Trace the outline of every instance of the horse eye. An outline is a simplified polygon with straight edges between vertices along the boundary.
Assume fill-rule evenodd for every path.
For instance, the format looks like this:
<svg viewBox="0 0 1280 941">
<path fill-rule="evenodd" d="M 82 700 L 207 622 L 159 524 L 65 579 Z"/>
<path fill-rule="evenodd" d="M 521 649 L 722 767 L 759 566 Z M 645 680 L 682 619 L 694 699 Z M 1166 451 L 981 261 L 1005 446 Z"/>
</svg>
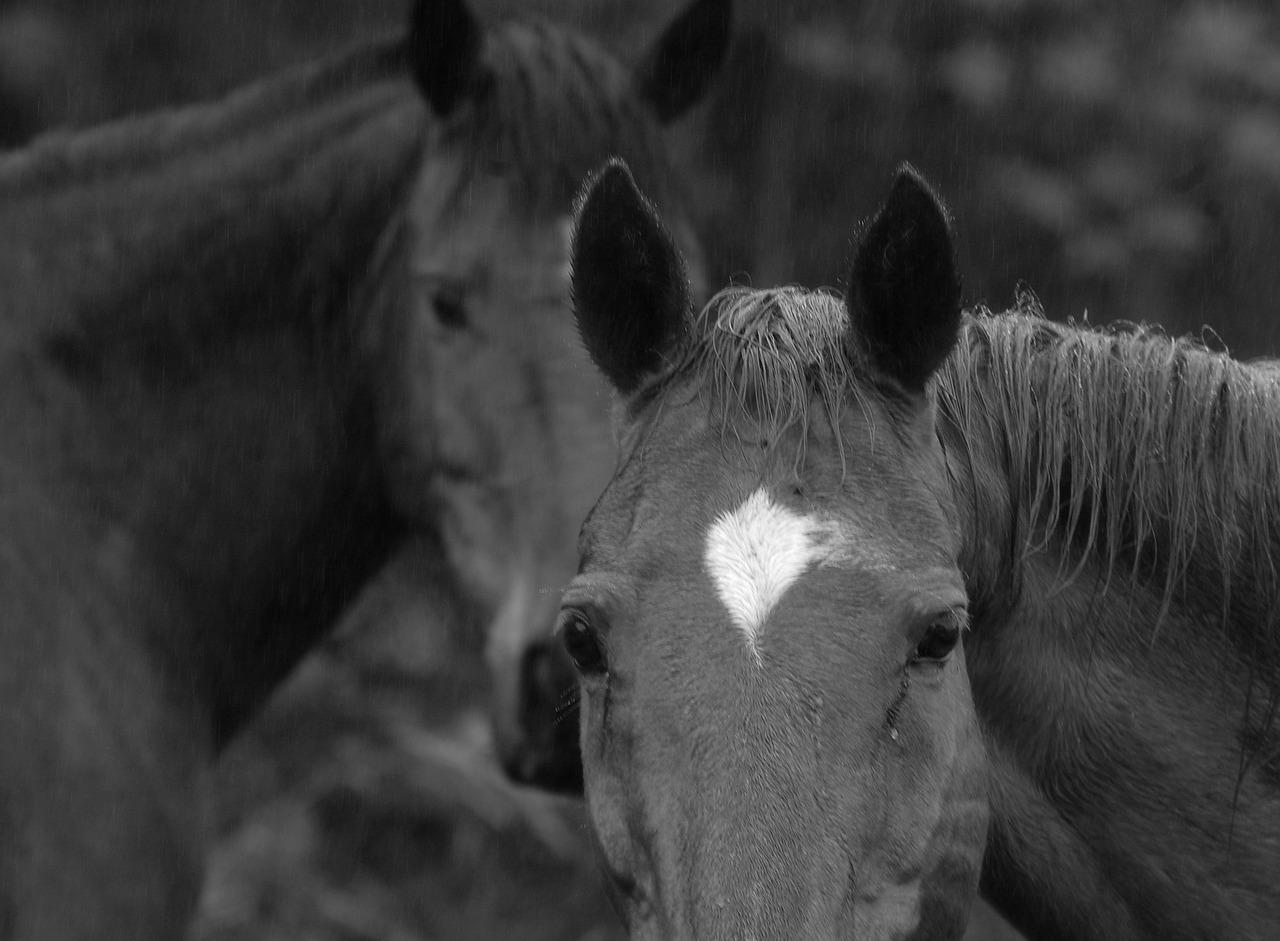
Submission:
<svg viewBox="0 0 1280 941">
<path fill-rule="evenodd" d="M 464 296 L 460 289 L 447 288 L 437 291 L 432 298 L 433 310 L 439 322 L 446 327 L 456 329 L 467 326 L 468 320 Z"/>
<path fill-rule="evenodd" d="M 960 635 L 960 625 L 951 621 L 936 621 L 930 625 L 917 645 L 913 657 L 914 662 L 940 662 L 947 658 L 958 643 Z"/>
<path fill-rule="evenodd" d="M 564 648 L 577 668 L 584 676 L 599 675 L 607 672 L 608 664 L 598 632 L 594 627 L 579 611 L 567 611 L 562 614 L 558 629 Z"/>
</svg>

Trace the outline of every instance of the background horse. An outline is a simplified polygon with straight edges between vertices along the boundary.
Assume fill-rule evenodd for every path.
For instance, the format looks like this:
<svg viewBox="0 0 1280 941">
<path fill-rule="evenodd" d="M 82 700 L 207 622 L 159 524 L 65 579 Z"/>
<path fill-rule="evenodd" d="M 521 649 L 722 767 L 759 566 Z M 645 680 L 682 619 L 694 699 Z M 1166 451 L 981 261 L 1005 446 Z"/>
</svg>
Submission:
<svg viewBox="0 0 1280 941">
<path fill-rule="evenodd" d="M 576 37 L 546 28 L 512 28 L 488 36 L 458 2 L 418 3 L 408 40 L 369 47 L 246 89 L 224 102 L 43 141 L 0 166 L 3 261 L 3 539 L 0 692 L 0 932 L 7 937 L 174 937 L 193 905 L 203 857 L 209 761 L 413 528 L 438 531 L 457 578 L 510 632 L 520 612 L 537 619 L 545 589 L 557 587 L 584 499 L 608 476 L 604 405 L 565 310 L 567 196 L 586 168 L 613 152 L 639 161 L 660 191 L 671 189 L 655 126 L 696 99 L 726 41 L 723 3 L 696 3 L 631 74 Z"/>
<path fill-rule="evenodd" d="M 1007 315 L 963 314 L 948 216 L 914 171 L 901 170 L 888 201 L 860 236 L 845 296 L 796 289 L 723 291 L 693 318 L 678 253 L 655 212 L 616 163 L 597 176 L 577 215 L 573 280 L 577 317 L 592 358 L 624 398 L 621 469 L 583 527 L 581 572 L 566 592 L 560 628 L 582 676 L 582 745 L 589 814 L 635 938 L 959 937 L 981 867 L 983 892 L 1024 932 L 1043 938 L 1270 938 L 1280 920 L 1280 786 L 1276 771 L 1276 555 L 1280 526 L 1280 386 L 1275 373 L 1142 330 L 1096 331 L 1047 323 L 1029 302 Z"/>
</svg>

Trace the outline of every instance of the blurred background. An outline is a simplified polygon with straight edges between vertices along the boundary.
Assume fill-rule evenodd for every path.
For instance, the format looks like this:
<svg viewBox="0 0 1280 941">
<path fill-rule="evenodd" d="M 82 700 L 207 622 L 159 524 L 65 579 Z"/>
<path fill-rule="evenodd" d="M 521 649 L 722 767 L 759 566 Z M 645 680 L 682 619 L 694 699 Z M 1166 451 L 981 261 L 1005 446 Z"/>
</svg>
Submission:
<svg viewBox="0 0 1280 941">
<path fill-rule="evenodd" d="M 1280 350 L 1280 238 L 1280 21 L 1270 3 L 1155 0 L 743 0 L 735 48 L 714 95 L 669 133 L 707 251 L 710 282 L 838 284 L 855 226 L 884 197 L 895 165 L 910 160 L 934 182 L 955 215 L 967 301 L 1002 309 L 1025 283 L 1054 318 L 1145 321 L 1251 358 Z M 577 804 L 509 786 L 490 758 L 478 633 L 464 601 L 432 589 L 433 546 L 420 543 L 404 553 L 369 591 L 326 646 L 312 656 L 221 764 L 217 844 L 195 937 L 202 939 L 609 939 L 623 937 L 599 884 Z M 76 127 L 220 94 L 266 72 L 401 26 L 409 0 L 0 0 L 0 147 L 14 147 L 50 128 Z M 684 4 L 679 0 L 472 0 L 484 20 L 542 15 L 581 26 L 626 61 Z M 968 936 L 973 941 L 1017 938 L 984 909 Z"/>
</svg>

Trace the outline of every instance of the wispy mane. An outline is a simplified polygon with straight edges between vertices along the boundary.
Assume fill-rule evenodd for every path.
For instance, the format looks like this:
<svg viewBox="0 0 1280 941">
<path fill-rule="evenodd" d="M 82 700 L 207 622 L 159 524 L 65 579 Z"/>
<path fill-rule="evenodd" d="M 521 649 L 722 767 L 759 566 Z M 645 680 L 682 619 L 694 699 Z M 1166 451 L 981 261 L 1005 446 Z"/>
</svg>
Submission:
<svg viewBox="0 0 1280 941">
<path fill-rule="evenodd" d="M 1247 364 L 1206 349 L 1194 340 L 1169 338 L 1157 329 L 1122 326 L 1099 329 L 1050 322 L 1029 298 L 1018 310 L 996 315 L 980 308 L 965 315 L 958 345 L 934 379 L 940 413 L 973 445 L 1007 457 L 1011 491 L 1019 516 L 1037 528 L 1028 552 L 1057 532 L 1066 533 L 1064 576 L 1086 558 L 1101 558 L 1109 571 L 1155 581 L 1166 605 L 1188 587 L 1227 609 L 1244 604 L 1238 615 L 1280 620 L 1280 484 L 1280 367 Z M 653 392 L 690 378 L 730 432 L 743 413 L 774 438 L 794 426 L 805 432 L 815 401 L 828 413 L 838 434 L 840 408 L 871 393 L 846 352 L 847 317 L 841 299 L 832 292 L 787 287 L 765 290 L 731 287 L 716 294 L 696 317 L 686 347 Z"/>
<path fill-rule="evenodd" d="M 1243 364 L 1188 339 L 1171 339 L 1155 329 L 1131 327 L 1091 329 L 1047 321 L 1032 303 L 1021 311 L 996 316 L 980 309 L 966 318 L 960 343 L 938 376 L 939 404 L 967 440 L 989 442 L 1007 452 L 1013 496 L 1024 516 L 1045 533 L 1066 532 L 1077 557 L 1100 556 L 1111 570 L 1129 564 L 1133 577 L 1163 574 L 1164 605 L 1199 571 L 1195 591 L 1209 591 L 1227 617 L 1228 608 L 1243 601 L 1250 612 L 1271 622 L 1278 611 L 1276 558 L 1280 516 L 1280 376 L 1274 369 Z"/>
<path fill-rule="evenodd" d="M 831 292 L 790 286 L 761 290 L 732 286 L 717 293 L 696 317 L 689 346 L 671 376 L 694 376 L 721 413 L 726 428 L 735 426 L 736 412 L 748 415 L 768 438 L 777 439 L 791 428 L 800 427 L 802 443 L 806 435 L 811 407 L 816 397 L 838 431 L 838 418 L 843 401 L 856 391 L 845 351 L 847 317 L 841 297 Z"/>
</svg>

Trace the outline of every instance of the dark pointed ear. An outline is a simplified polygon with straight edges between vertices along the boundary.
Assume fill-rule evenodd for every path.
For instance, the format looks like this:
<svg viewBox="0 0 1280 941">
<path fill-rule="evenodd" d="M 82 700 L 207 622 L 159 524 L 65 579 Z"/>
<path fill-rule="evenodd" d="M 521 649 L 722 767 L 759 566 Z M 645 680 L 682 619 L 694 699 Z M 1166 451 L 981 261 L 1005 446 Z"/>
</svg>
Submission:
<svg viewBox="0 0 1280 941">
<path fill-rule="evenodd" d="M 634 72 L 635 86 L 640 97 L 648 102 L 661 123 L 668 123 L 681 115 L 702 97 L 725 59 L 732 31 L 732 0 L 694 0 L 691 4 L 673 21 L 640 61 Z"/>
<path fill-rule="evenodd" d="M 904 163 L 899 169 L 887 201 L 863 231 L 857 243 L 846 295 L 852 345 L 882 374 L 896 381 L 910 393 L 920 392 L 931 375 L 948 356 L 956 340 L 960 324 L 960 283 L 948 216 L 938 197 L 916 170 Z"/>
<path fill-rule="evenodd" d="M 665 360 L 677 350 L 685 333 L 689 317 L 690 295 L 685 264 L 655 208 L 639 191 L 626 164 L 614 158 L 589 177 L 576 203 L 572 247 L 572 292 L 575 316 L 584 344 L 593 361 L 617 390 L 628 395 L 647 377 L 660 370 Z"/>
<path fill-rule="evenodd" d="M 448 116 L 462 100 L 472 93 L 482 71 L 480 61 L 484 35 L 482 28 L 463 0 L 416 0 L 413 8 L 407 45 L 413 74 L 419 88 L 435 113 L 442 117 Z"/>
</svg>

